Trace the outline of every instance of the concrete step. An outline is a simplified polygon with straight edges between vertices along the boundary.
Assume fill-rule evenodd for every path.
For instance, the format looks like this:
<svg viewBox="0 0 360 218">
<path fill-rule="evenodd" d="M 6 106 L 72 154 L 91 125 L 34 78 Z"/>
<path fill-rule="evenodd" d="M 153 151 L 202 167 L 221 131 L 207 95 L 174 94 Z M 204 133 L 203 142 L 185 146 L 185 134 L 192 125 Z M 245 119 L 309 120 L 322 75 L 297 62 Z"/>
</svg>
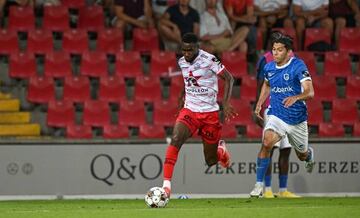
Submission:
<svg viewBox="0 0 360 218">
<path fill-rule="evenodd" d="M 9 136 L 39 136 L 40 134 L 40 125 L 38 124 L 0 124 L 0 136 L 4 137 Z"/>
<path fill-rule="evenodd" d="M 20 107 L 20 103 L 19 99 L 0 99 L 0 112 L 6 112 L 15 111 L 19 111 Z"/>
<path fill-rule="evenodd" d="M 0 112 L 0 124 L 22 124 L 29 123 L 30 121 L 31 114 L 28 112 Z"/>
</svg>

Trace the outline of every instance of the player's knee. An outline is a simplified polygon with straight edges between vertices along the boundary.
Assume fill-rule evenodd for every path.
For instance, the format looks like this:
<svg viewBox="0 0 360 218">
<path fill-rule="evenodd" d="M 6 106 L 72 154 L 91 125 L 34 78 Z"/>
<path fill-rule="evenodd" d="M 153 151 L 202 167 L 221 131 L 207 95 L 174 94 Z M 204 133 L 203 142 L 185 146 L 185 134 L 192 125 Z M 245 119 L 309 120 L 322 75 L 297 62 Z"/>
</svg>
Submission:
<svg viewBox="0 0 360 218">
<path fill-rule="evenodd" d="M 171 145 L 173 145 L 177 147 L 181 147 L 182 143 L 183 144 L 182 140 L 180 136 L 176 134 L 174 134 L 171 139 Z"/>
<path fill-rule="evenodd" d="M 209 167 L 214 165 L 217 164 L 218 161 L 217 158 L 206 158 L 206 160 L 205 160 L 208 167 L 209 165 Z"/>
<path fill-rule="evenodd" d="M 303 153 L 297 152 L 297 157 L 298 155 L 299 160 L 304 161 L 306 160 L 307 156 L 307 152 Z"/>
<path fill-rule="evenodd" d="M 271 152 L 272 149 L 274 144 L 273 140 L 269 139 L 268 137 L 264 137 L 262 144 L 263 144 L 264 149 L 265 149 L 269 152 Z"/>
</svg>

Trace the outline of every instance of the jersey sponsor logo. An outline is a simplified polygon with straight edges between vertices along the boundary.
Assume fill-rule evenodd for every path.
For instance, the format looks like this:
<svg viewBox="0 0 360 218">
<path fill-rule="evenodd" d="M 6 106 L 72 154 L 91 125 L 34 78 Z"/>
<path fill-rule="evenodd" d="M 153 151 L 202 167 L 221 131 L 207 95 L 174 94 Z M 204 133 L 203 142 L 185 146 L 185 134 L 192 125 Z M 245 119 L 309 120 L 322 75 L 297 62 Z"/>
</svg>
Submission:
<svg viewBox="0 0 360 218">
<path fill-rule="evenodd" d="M 285 81 L 289 80 L 289 74 L 287 73 L 286 72 L 283 76 L 283 77 Z"/>
<path fill-rule="evenodd" d="M 292 92 L 293 90 L 293 88 L 289 86 L 287 87 L 273 87 L 271 90 L 271 92 L 275 93 L 279 93 Z"/>
<path fill-rule="evenodd" d="M 186 84 L 188 87 L 193 86 L 200 87 L 200 86 L 197 81 L 201 76 L 194 76 L 192 72 L 193 71 L 189 71 L 189 75 L 188 77 L 184 77 Z"/>
</svg>

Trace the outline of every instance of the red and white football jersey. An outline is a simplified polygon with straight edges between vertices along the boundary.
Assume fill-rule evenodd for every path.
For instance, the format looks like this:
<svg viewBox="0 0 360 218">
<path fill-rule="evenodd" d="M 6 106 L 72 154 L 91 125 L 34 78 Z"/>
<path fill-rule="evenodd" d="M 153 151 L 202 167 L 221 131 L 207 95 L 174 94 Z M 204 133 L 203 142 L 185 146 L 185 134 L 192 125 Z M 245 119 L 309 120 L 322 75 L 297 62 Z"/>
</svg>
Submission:
<svg viewBox="0 0 360 218">
<path fill-rule="evenodd" d="M 187 62 L 184 57 L 181 57 L 178 62 L 180 68 L 184 79 L 185 87 L 185 102 L 184 107 L 189 109 L 194 112 L 208 112 L 215 111 L 219 110 L 219 105 L 217 104 L 218 84 L 218 80 L 217 75 L 221 73 L 224 69 L 224 67 L 218 59 L 213 55 L 209 53 L 199 49 L 199 54 L 192 63 Z"/>
</svg>

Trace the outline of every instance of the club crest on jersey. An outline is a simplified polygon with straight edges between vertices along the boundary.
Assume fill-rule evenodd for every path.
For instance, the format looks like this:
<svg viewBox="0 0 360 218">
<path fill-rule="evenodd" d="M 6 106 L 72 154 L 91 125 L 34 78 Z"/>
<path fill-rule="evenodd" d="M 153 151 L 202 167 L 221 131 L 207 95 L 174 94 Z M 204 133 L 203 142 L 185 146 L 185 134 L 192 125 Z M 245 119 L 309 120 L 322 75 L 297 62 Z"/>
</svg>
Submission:
<svg viewBox="0 0 360 218">
<path fill-rule="evenodd" d="M 192 72 L 193 71 L 189 71 L 189 75 L 188 77 L 184 77 L 184 78 L 186 82 L 187 86 L 195 86 L 200 87 L 200 86 L 197 81 L 201 76 L 194 76 Z"/>
<path fill-rule="evenodd" d="M 289 80 L 289 74 L 287 73 L 286 72 L 283 76 L 283 77 L 285 81 Z"/>
</svg>

